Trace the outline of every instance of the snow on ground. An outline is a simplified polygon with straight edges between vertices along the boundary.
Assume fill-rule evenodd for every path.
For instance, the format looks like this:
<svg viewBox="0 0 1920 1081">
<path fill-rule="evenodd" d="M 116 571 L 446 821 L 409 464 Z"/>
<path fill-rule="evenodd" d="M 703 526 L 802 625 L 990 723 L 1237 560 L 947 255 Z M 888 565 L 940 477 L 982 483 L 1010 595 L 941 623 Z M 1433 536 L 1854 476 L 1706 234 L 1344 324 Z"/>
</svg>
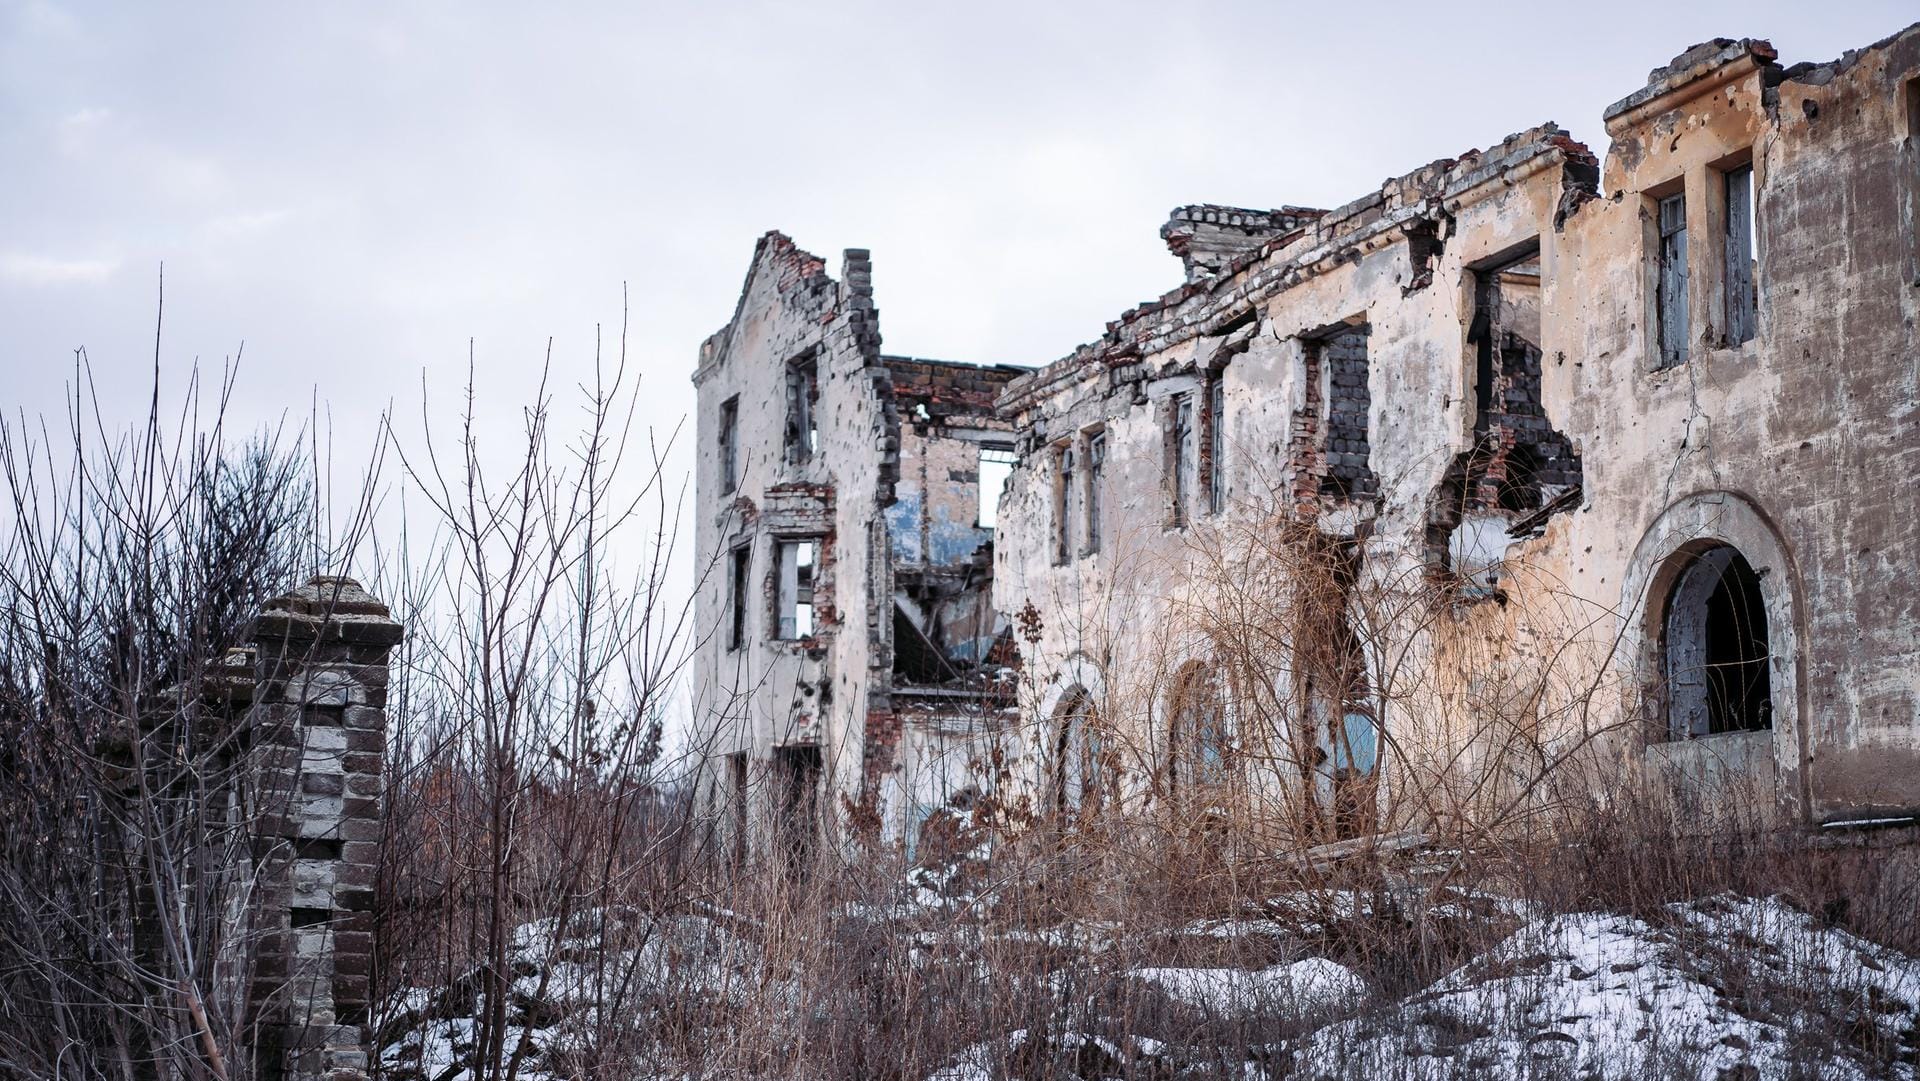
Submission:
<svg viewBox="0 0 1920 1081">
<path fill-rule="evenodd" d="M 1351 970 L 1327 959 L 1313 958 L 1251 971 L 1231 968 L 1138 968 L 1129 973 L 1135 978 L 1153 984 L 1173 1000 L 1216 1016 L 1230 1016 L 1257 1011 L 1268 1012 L 1278 1009 L 1307 1012 L 1351 1006 L 1363 1001 L 1368 991 L 1365 981 Z"/>
<path fill-rule="evenodd" d="M 1272 918 L 1195 921 L 1179 932 L 1193 939 L 1257 942 L 1244 968 L 1221 964 L 1218 950 L 1173 955 L 1186 964 L 1145 964 L 1126 929 L 1100 923 L 1024 929 L 898 924 L 900 940 L 916 969 L 957 964 L 983 982 L 1000 978 L 988 960 L 997 951 L 1052 956 L 1079 968 L 1052 993 L 1070 997 L 1101 969 L 1154 989 L 1176 1007 L 1171 1030 L 1156 1030 L 1156 1010 L 1092 1013 L 1089 1032 L 953 1032 L 960 1050 L 926 1081 L 1053 1076 L 1066 1062 L 1079 1077 L 1174 1076 L 1178 1063 L 1213 1062 L 1246 1079 L 1426 1078 L 1703 1078 L 1712 1081 L 1849 1081 L 1885 1077 L 1915 1081 L 1920 1051 L 1920 961 L 1829 927 L 1779 900 L 1721 896 L 1668 907 L 1644 918 L 1589 912 L 1528 919 L 1497 945 L 1413 995 L 1381 1003 L 1358 972 L 1321 956 L 1298 925 L 1373 918 L 1378 895 L 1316 890 L 1313 896 L 1268 901 L 1260 907 Z M 514 990 L 509 1048 L 526 1027 L 535 1052 L 521 1076 L 539 1081 L 601 1017 L 644 1022 L 662 1001 L 703 1004 L 723 1026 L 747 994 L 796 996 L 786 1007 L 804 1013 L 802 982 L 763 972 L 750 921 L 738 916 L 652 915 L 609 908 L 518 928 L 509 955 Z M 393 1077 L 454 1080 L 473 1047 L 474 975 L 442 990 L 411 989 L 396 996 L 392 1009 L 406 1022 L 381 1054 Z M 1493 915 L 1495 927 L 1513 927 L 1520 908 L 1465 895 L 1448 901 L 1462 917 Z M 1231 1031 L 1267 1033 L 1258 1048 L 1214 1046 Z M 890 913 L 877 908 L 844 917 L 887 924 Z M 625 988 L 619 1001 L 604 998 L 610 985 Z"/>
<path fill-rule="evenodd" d="M 1771 1081 L 1808 1076 L 1839 1080 L 1887 1075 L 1859 1063 L 1862 1053 L 1828 1039 L 1816 1074 L 1796 1071 L 1796 1056 L 1822 1045 L 1821 1027 L 1839 1017 L 1855 1037 L 1884 1048 L 1913 1037 L 1920 1020 L 1920 964 L 1837 931 L 1816 928 L 1809 918 L 1775 901 L 1718 898 L 1669 908 L 1675 926 L 1658 928 L 1632 917 L 1601 914 L 1565 915 L 1533 922 L 1428 989 L 1390 1007 L 1319 1030 L 1294 1050 L 1299 1077 L 1523 1078 L 1560 1063 L 1570 1076 L 1738 1078 Z M 1912 1065 L 1895 1065 L 1892 1077 L 1913 1078 Z"/>
</svg>

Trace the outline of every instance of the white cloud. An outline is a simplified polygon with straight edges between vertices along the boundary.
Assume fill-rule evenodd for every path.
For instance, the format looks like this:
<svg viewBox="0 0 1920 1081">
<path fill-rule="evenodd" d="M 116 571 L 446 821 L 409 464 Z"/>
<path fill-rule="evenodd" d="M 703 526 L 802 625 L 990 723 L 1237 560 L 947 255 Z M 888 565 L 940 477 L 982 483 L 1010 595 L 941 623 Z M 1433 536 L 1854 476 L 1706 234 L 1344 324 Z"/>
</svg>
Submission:
<svg viewBox="0 0 1920 1081">
<path fill-rule="evenodd" d="M 62 259 L 20 252 L 0 252 L 0 280 L 30 286 L 87 285 L 100 284 L 110 279 L 124 262 L 117 258 L 93 259 Z"/>
<path fill-rule="evenodd" d="M 270 230 L 290 217 L 290 211 L 282 209 L 254 212 L 239 212 L 217 216 L 206 222 L 204 228 L 210 239 L 237 239 Z"/>
<path fill-rule="evenodd" d="M 78 156 L 91 148 L 96 135 L 112 117 L 112 111 L 104 107 L 83 107 L 68 113 L 59 119 L 56 129 L 56 141 L 61 152 L 68 156 Z"/>
</svg>

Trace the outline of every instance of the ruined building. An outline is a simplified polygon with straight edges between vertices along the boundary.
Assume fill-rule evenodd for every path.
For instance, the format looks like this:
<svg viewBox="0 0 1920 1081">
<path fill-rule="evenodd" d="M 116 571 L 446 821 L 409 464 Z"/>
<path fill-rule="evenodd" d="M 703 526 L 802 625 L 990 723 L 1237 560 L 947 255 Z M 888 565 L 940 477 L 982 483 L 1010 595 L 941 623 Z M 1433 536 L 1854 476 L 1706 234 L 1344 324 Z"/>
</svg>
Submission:
<svg viewBox="0 0 1920 1081">
<path fill-rule="evenodd" d="M 1233 788 L 1273 792 L 1335 833 L 1376 827 L 1416 788 L 1424 798 L 1503 758 L 1483 743 L 1491 717 L 1540 762 L 1583 751 L 1610 769 L 1749 783 L 1800 822 L 1837 824 L 1920 814 L 1920 595 L 1910 575 L 1920 556 L 1920 349 L 1920 25 L 1828 64 L 1783 66 L 1767 42 L 1719 40 L 1688 49 L 1605 112 L 1605 159 L 1552 124 L 1419 168 L 1337 209 L 1182 207 L 1162 231 L 1186 278 L 1067 357 L 1026 372 L 884 357 L 865 252 L 849 252 L 839 280 L 777 233 L 760 241 L 735 318 L 701 348 L 699 371 L 701 626 L 698 684 L 724 769 L 713 788 L 742 837 L 813 837 L 822 822 L 868 819 L 905 838 L 927 805 L 995 779 L 966 772 L 991 740 L 1041 810 Z M 1249 663 L 1247 628 L 1287 653 L 1286 663 Z M 991 468 L 1014 462 L 993 516 Z"/>
<path fill-rule="evenodd" d="M 1005 620 L 991 607 L 992 500 L 981 500 L 983 473 L 993 494 L 1011 466 L 1014 432 L 994 406 L 1018 370 L 882 355 L 866 253 L 849 250 L 837 282 L 820 260 L 774 232 L 759 242 L 734 319 L 702 346 L 698 371 L 697 551 L 703 576 L 697 600 L 703 643 L 696 657 L 695 685 L 717 789 L 736 845 L 769 843 L 799 855 L 828 820 L 883 822 L 894 832 L 963 789 L 995 716 L 1013 703 L 1002 668 L 1011 655 Z"/>
</svg>

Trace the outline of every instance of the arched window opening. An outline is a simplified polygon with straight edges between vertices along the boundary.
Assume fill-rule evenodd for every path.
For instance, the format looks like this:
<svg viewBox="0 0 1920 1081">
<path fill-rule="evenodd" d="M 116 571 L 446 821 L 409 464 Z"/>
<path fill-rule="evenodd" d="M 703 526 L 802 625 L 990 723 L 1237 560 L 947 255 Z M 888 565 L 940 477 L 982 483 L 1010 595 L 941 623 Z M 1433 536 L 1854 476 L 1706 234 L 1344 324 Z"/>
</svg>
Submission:
<svg viewBox="0 0 1920 1081">
<path fill-rule="evenodd" d="M 1772 718 L 1767 611 L 1757 575 L 1738 550 L 1721 544 L 1691 556 L 1676 577 L 1667 601 L 1662 638 L 1662 674 L 1665 680 L 1668 737 L 1675 740 L 1727 733 L 1771 729 Z"/>
<path fill-rule="evenodd" d="M 1171 787 L 1190 786 L 1203 787 L 1224 785 L 1229 777 L 1230 737 L 1223 698 L 1217 677 L 1204 665 L 1197 663 L 1186 666 L 1176 680 L 1169 704 L 1168 747 L 1168 779 Z"/>
<path fill-rule="evenodd" d="M 1051 783 L 1052 809 L 1061 814 L 1097 812 L 1106 780 L 1099 720 L 1090 697 L 1084 689 L 1076 688 L 1066 696 L 1056 714 Z"/>
</svg>

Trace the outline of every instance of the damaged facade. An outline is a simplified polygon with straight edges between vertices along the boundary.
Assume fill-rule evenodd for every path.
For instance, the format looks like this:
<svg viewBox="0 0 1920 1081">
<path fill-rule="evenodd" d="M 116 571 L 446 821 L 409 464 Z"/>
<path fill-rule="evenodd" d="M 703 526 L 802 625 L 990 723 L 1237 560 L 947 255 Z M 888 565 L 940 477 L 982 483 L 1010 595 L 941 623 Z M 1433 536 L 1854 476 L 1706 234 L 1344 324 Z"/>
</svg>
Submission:
<svg viewBox="0 0 1920 1081">
<path fill-rule="evenodd" d="M 814 747 L 837 788 L 910 833 L 910 760 L 994 737 L 1041 809 L 1236 787 L 1275 793 L 1337 835 L 1390 821 L 1408 790 L 1486 759 L 1468 729 L 1498 712 L 1542 759 L 1588 749 L 1604 763 L 1752 782 L 1802 822 L 1831 824 L 1920 814 L 1920 596 L 1909 580 L 1920 546 L 1913 478 L 1920 465 L 1920 25 L 1828 65 L 1781 66 L 1767 42 L 1718 40 L 1686 51 L 1605 113 L 1605 161 L 1553 124 L 1420 168 L 1341 208 L 1259 211 L 1199 204 L 1176 211 L 1162 234 L 1187 270 L 1185 284 L 1120 316 L 1098 340 L 1029 374 L 881 357 L 864 255 L 850 252 L 841 284 L 776 233 L 763 240 L 734 321 L 702 348 L 700 386 L 703 627 L 726 622 L 728 554 L 749 541 L 750 641 L 737 651 L 718 633 L 700 655 L 702 692 L 744 695 L 741 776 L 778 767 L 780 748 Z M 1316 604 L 1290 606 L 1283 636 L 1296 659 L 1252 678 L 1220 629 L 1247 605 L 1302 584 L 1244 572 L 1249 536 L 1317 558 Z M 791 536 L 817 537 L 815 634 L 791 641 L 762 632 L 778 605 L 770 545 Z M 799 357 L 817 357 L 819 442 L 809 458 L 781 457 L 783 404 L 767 393 Z M 981 447 L 1017 454 L 991 536 L 973 529 Z M 964 395 L 921 391 L 933 373 L 979 381 Z M 726 489 L 717 463 L 737 444 L 742 482 Z M 1019 677 L 996 680 L 1018 644 Z"/>
</svg>

